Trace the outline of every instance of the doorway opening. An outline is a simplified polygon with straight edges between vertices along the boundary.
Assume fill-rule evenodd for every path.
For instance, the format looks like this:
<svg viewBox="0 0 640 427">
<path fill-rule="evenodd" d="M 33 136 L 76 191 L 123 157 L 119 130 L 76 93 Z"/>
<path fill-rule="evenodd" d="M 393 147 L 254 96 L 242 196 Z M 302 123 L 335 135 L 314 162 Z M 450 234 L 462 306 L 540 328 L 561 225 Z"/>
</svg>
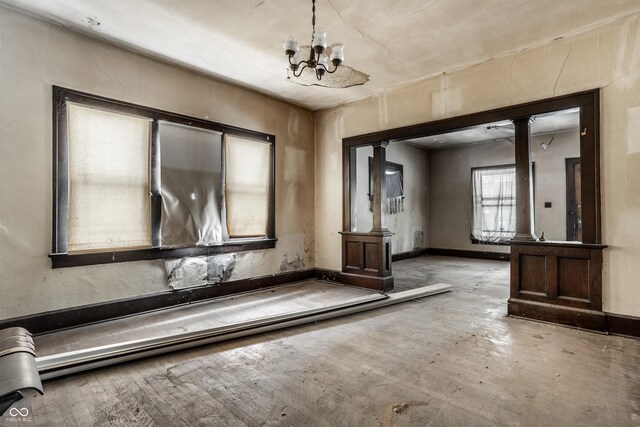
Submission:
<svg viewBox="0 0 640 427">
<path fill-rule="evenodd" d="M 510 289 L 509 314 L 537 317 L 542 320 L 559 319 L 558 310 L 574 310 L 565 316 L 574 320 L 581 315 L 574 309 L 601 310 L 601 261 L 603 246 L 600 241 L 599 150 L 599 92 L 595 90 L 495 110 L 343 139 L 344 169 L 343 256 L 353 260 L 368 249 L 367 255 L 357 259 L 388 260 L 390 250 L 394 260 L 430 255 L 438 255 L 511 260 L 509 276 Z M 402 166 L 401 191 L 392 194 L 387 185 L 386 161 Z M 387 285 L 393 282 L 392 267 L 383 272 L 373 267 L 367 274 L 385 278 Z M 541 313 L 533 303 L 545 303 L 555 305 L 553 314 Z M 367 270 L 364 262 L 350 268 L 349 273 L 357 276 Z M 373 150 L 374 168 L 359 168 L 368 158 L 368 150 Z M 373 211 L 375 226 L 368 231 L 367 210 Z M 375 235 L 385 243 L 364 242 Z M 371 200 L 370 182 L 374 182 L 374 192 L 378 197 Z M 413 165 L 417 162 L 425 165 L 423 170 Z"/>
</svg>

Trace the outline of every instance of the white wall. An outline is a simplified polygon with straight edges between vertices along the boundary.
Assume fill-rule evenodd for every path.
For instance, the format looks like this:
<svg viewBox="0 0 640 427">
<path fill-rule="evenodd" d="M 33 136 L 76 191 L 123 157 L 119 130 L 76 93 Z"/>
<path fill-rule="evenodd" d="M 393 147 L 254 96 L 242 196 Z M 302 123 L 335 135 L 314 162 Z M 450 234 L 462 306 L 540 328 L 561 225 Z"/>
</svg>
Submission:
<svg viewBox="0 0 640 427">
<path fill-rule="evenodd" d="M 282 270 L 314 267 L 314 113 L 248 90 L 142 56 L 0 7 L 0 80 L 2 87 L 0 102 L 0 319 L 57 309 L 169 290 L 163 263 L 159 261 L 145 261 L 51 270 L 48 254 L 51 250 L 52 171 L 52 84 L 195 117 L 208 119 L 276 135 L 276 230 L 278 241 L 275 249 L 240 253 L 231 280 L 277 273 Z"/>
<path fill-rule="evenodd" d="M 394 233 L 392 240 L 392 254 L 398 254 L 428 247 L 429 209 L 429 155 L 427 151 L 399 142 L 395 142 L 388 145 L 386 152 L 386 160 L 403 165 L 404 210 L 395 214 L 386 214 L 387 228 Z M 372 214 L 370 210 L 370 203 L 367 191 L 369 179 L 368 162 L 369 156 L 373 156 L 373 149 L 369 146 L 357 148 L 357 189 L 366 189 L 358 192 L 356 200 L 357 212 L 356 221 L 357 225 L 356 231 L 369 232 L 372 227 Z"/>
<path fill-rule="evenodd" d="M 604 253 L 603 280 L 603 303 L 605 312 L 640 316 L 640 287 L 636 285 L 640 272 L 640 163 L 640 116 L 640 15 L 634 14 L 540 46 L 501 57 L 470 67 L 453 71 L 394 88 L 364 99 L 319 112 L 316 117 L 316 261 L 318 267 L 336 269 L 341 268 L 340 245 L 342 191 L 341 156 L 342 138 L 472 113 L 601 87 L 601 158 L 602 232 L 603 242 L 609 246 Z"/>
<path fill-rule="evenodd" d="M 391 215 L 387 215 L 387 228 L 395 234 L 392 238 L 392 254 L 407 252 L 428 247 L 429 241 L 429 152 L 401 142 L 393 142 L 387 146 L 387 161 L 403 164 L 404 180 L 404 211 Z"/>
<path fill-rule="evenodd" d="M 472 244 L 470 237 L 470 227 L 472 207 L 471 192 L 471 168 L 510 164 L 515 164 L 515 152 L 513 140 L 502 139 L 495 141 L 484 142 L 431 151 L 429 181 L 431 185 L 430 198 L 430 246 L 436 248 L 468 250 L 473 251 L 509 252 L 509 246 Z M 536 190 L 535 205 L 535 231 L 539 237 L 544 230 L 546 240 L 566 240 L 566 193 L 565 158 L 580 156 L 578 130 L 556 133 L 553 142 L 545 152 L 539 144 L 550 141 L 551 135 L 536 135 L 531 138 L 531 159 L 535 164 Z M 552 202 L 552 208 L 544 208 L 544 202 Z"/>
<path fill-rule="evenodd" d="M 556 133 L 553 141 L 546 151 L 539 146 L 543 142 L 550 142 L 551 134 L 533 136 L 531 140 L 531 160 L 535 162 L 535 233 L 539 238 L 544 231 L 545 240 L 557 240 L 562 241 L 566 240 L 566 171 L 565 158 L 580 157 L 580 138 L 578 130 Z M 544 208 L 544 202 L 551 202 L 552 208 Z"/>
<path fill-rule="evenodd" d="M 356 157 L 356 178 L 355 201 L 355 219 L 354 230 L 360 232 L 369 232 L 373 226 L 373 213 L 370 209 L 369 190 L 369 168 L 368 159 L 373 156 L 373 146 L 362 146 L 355 149 Z"/>
</svg>

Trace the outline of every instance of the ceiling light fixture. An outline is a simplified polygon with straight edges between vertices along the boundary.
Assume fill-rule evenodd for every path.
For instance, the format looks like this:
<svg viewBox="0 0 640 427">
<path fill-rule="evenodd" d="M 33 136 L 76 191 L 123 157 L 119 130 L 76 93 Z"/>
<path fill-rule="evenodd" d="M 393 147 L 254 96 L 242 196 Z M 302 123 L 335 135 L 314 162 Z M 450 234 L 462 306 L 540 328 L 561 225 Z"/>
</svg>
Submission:
<svg viewBox="0 0 640 427">
<path fill-rule="evenodd" d="M 284 49 L 289 61 L 290 68 L 295 78 L 300 77 L 305 69 L 310 69 L 315 71 L 315 76 L 318 81 L 322 80 L 325 73 L 333 74 L 342 63 L 344 59 L 344 47 L 341 43 L 331 46 L 331 56 L 323 55 L 323 53 L 327 47 L 326 32 L 321 29 L 316 30 L 315 25 L 315 0 L 312 0 L 312 29 L 311 46 L 309 52 L 309 57 L 305 60 L 300 58 L 300 50 L 297 39 L 291 34 L 283 44 Z M 329 60 L 334 65 L 333 71 L 329 67 Z"/>
</svg>

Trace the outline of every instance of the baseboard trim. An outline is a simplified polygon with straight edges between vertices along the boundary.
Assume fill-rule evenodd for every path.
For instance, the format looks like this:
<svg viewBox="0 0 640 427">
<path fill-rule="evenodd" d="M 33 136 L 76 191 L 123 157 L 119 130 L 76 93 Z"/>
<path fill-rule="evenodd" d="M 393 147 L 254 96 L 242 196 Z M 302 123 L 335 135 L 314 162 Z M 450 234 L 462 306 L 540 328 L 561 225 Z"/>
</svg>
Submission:
<svg viewBox="0 0 640 427">
<path fill-rule="evenodd" d="M 508 302 L 508 314 L 511 316 L 557 324 L 593 331 L 636 338 L 640 338 L 640 317 L 629 316 L 611 313 L 560 306 L 538 302 L 510 298 Z"/>
<path fill-rule="evenodd" d="M 395 254 L 392 255 L 392 262 L 419 257 L 427 254 L 428 252 L 428 248 L 424 248 L 422 249 L 418 249 L 406 252 Z"/>
<path fill-rule="evenodd" d="M 511 316 L 563 325 L 583 329 L 601 332 L 607 332 L 606 325 L 606 317 L 604 312 L 568 307 L 554 305 L 546 303 L 510 298 L 508 301 L 508 314 Z"/>
<path fill-rule="evenodd" d="M 617 335 L 630 336 L 628 337 L 640 338 L 640 317 L 636 317 L 609 313 L 605 313 L 606 319 L 606 328 L 609 333 Z"/>
<path fill-rule="evenodd" d="M 342 272 L 340 275 L 340 282 L 349 285 L 384 292 L 392 290 L 394 281 L 393 276 L 384 277 L 370 276 L 346 273 Z"/>
<path fill-rule="evenodd" d="M 323 280 L 341 282 L 341 275 L 342 273 L 338 270 L 325 269 L 319 268 L 315 268 L 315 278 L 319 280 Z"/>
<path fill-rule="evenodd" d="M 481 259 L 508 261 L 510 260 L 510 254 L 506 253 L 485 251 L 476 251 L 452 249 L 436 248 L 429 248 L 425 250 L 427 255 L 438 256 L 444 256 L 457 257 Z"/>
<path fill-rule="evenodd" d="M 34 334 L 44 333 L 133 315 L 219 297 L 267 288 L 304 280 L 316 278 L 316 269 L 309 269 L 233 281 L 213 285 L 154 294 L 52 311 L 3 320 L 0 320 L 0 330 L 9 327 L 20 326 L 25 328 Z"/>
<path fill-rule="evenodd" d="M 393 278 L 384 278 L 359 276 L 328 269 L 316 268 L 246 279 L 201 287 L 161 293 L 52 311 L 14 318 L 0 320 L 0 330 L 10 327 L 21 326 L 35 334 L 39 334 L 133 315 L 219 297 L 262 289 L 314 278 L 321 280 L 333 281 L 381 291 L 393 290 Z M 508 302 L 508 312 L 510 316 L 546 322 L 612 334 L 640 338 L 640 317 L 565 307 L 511 298 Z"/>
</svg>

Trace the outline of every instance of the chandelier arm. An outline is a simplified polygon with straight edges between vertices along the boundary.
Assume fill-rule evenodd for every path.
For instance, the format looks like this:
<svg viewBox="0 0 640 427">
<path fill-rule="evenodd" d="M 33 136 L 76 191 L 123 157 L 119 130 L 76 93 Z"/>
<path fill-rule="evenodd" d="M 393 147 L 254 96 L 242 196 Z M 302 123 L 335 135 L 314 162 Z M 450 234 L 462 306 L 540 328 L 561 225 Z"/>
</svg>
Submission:
<svg viewBox="0 0 640 427">
<path fill-rule="evenodd" d="M 293 70 L 293 74 L 295 78 L 300 77 L 304 69 L 307 68 L 306 62 L 305 65 L 301 68 L 299 68 L 299 71 L 297 75 L 295 70 Z M 304 62 L 303 60 L 301 63 Z"/>
<path fill-rule="evenodd" d="M 332 74 L 336 72 L 338 68 L 338 66 L 333 66 L 335 67 L 332 71 L 327 68 L 327 67 L 322 64 L 318 64 L 318 66 L 323 68 L 326 73 Z"/>
<path fill-rule="evenodd" d="M 292 62 L 292 56 L 288 56 L 289 62 L 290 65 L 296 68 L 297 68 L 302 64 L 308 64 L 308 61 L 302 60 L 298 63 Z"/>
</svg>

